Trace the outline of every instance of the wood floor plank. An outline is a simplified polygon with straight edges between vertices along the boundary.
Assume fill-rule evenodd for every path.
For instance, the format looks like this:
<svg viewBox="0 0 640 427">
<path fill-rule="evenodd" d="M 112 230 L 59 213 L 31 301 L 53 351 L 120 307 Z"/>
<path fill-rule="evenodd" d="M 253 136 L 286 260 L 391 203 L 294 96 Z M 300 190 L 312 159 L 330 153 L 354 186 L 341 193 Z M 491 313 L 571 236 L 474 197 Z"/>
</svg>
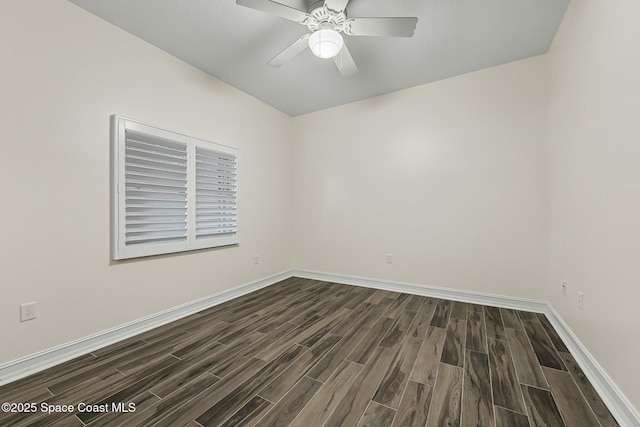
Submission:
<svg viewBox="0 0 640 427">
<path fill-rule="evenodd" d="M 135 415 L 125 422 L 128 425 L 150 425 L 161 419 L 190 400 L 190 399 L 199 394 L 220 380 L 210 373 L 205 372 L 200 375 L 191 381 L 175 389 L 158 402 L 143 410 L 137 409 Z"/>
<path fill-rule="evenodd" d="M 159 352 L 145 360 L 145 363 L 141 363 L 137 360 L 126 364 L 127 365 L 119 366 L 116 369 L 126 375 L 131 375 L 142 370 L 147 369 L 151 365 L 163 367 L 165 365 L 172 364 L 181 360 L 177 357 L 166 353 L 166 351 L 162 351 L 164 352 Z"/>
<path fill-rule="evenodd" d="M 398 298 L 401 294 L 400 292 L 385 290 L 381 291 L 385 293 L 385 298 L 388 298 L 394 300 Z"/>
<path fill-rule="evenodd" d="M 494 406 L 494 410 L 496 421 L 496 427 L 530 427 L 529 419 L 526 415 L 518 413 L 512 411 L 498 406 Z"/>
<path fill-rule="evenodd" d="M 325 317 L 329 317 L 339 311 L 342 311 L 341 320 L 348 314 L 352 313 L 353 310 L 344 308 L 345 301 L 345 297 L 339 297 L 333 294 L 329 297 L 328 295 L 318 306 L 320 307 L 317 311 L 318 315 Z"/>
<path fill-rule="evenodd" d="M 223 377 L 234 371 L 254 357 L 261 351 L 291 332 L 297 326 L 289 323 L 283 323 L 280 327 L 261 337 L 251 334 L 247 335 L 246 343 L 237 341 L 220 352 L 218 359 L 211 369 L 211 372 L 220 377 Z"/>
<path fill-rule="evenodd" d="M 120 342 L 95 350 L 91 353 L 96 359 L 104 358 L 108 358 L 114 356 L 131 349 L 135 348 L 139 348 L 148 345 L 148 343 L 142 340 L 137 336 L 129 340 L 124 340 Z"/>
<path fill-rule="evenodd" d="M 430 325 L 434 313 L 437 305 L 437 300 L 433 298 L 424 297 L 418 310 L 415 318 L 408 333 L 409 336 L 422 339 L 424 338 Z"/>
<path fill-rule="evenodd" d="M 559 353 L 573 379 L 581 391 L 586 400 L 603 427 L 609 427 L 618 426 L 618 424 L 613 417 L 611 413 L 595 390 L 590 382 L 571 354 L 567 353 Z"/>
<path fill-rule="evenodd" d="M 516 370 L 520 383 L 548 390 L 549 386 L 533 349 L 525 332 L 520 330 L 516 330 L 507 328 L 506 331 Z"/>
<path fill-rule="evenodd" d="M 161 350 L 165 350 L 161 357 L 169 353 L 166 350 L 179 343 L 191 335 L 183 331 L 177 331 L 167 335 L 164 340 L 160 340 L 140 348 L 134 348 L 108 358 L 97 360 L 92 363 L 74 370 L 67 372 L 52 382 L 47 384 L 47 387 L 55 396 L 73 387 L 78 384 L 91 379 L 112 368 L 116 368 L 134 360 L 140 361 L 137 368 L 151 366 L 147 358 L 159 355 Z"/>
<path fill-rule="evenodd" d="M 283 306 L 288 309 L 290 304 L 295 304 L 296 307 L 300 307 L 302 302 L 312 300 L 325 291 L 317 287 L 317 291 L 305 294 L 297 294 L 300 296 L 294 300 L 285 300 L 275 293 L 271 293 L 261 297 L 252 298 L 232 307 L 232 310 L 228 310 L 220 320 L 224 320 L 230 323 L 234 323 L 245 320 L 259 312 L 266 307 L 270 307 L 274 310 L 278 310 Z"/>
<path fill-rule="evenodd" d="M 135 337 L 135 339 L 144 341 L 148 344 L 152 344 L 157 342 L 166 340 L 167 337 L 183 334 L 192 324 L 203 325 L 203 318 L 197 314 L 195 314 L 161 326 L 145 332 Z M 216 323 L 220 320 L 214 316 L 208 318 L 210 324 Z M 99 358 L 101 356 L 96 353 Z"/>
<path fill-rule="evenodd" d="M 10 396 L 12 402 L 26 402 L 39 404 L 47 399 L 50 399 L 53 395 L 49 390 L 44 387 L 34 388 L 30 388 L 32 387 L 26 389 L 12 393 L 0 393 L 0 396 L 4 397 L 6 396 Z M 0 420 L 9 416 L 11 414 L 0 411 Z M 1 402 L 0 403 L 4 403 L 4 399 L 0 398 Z"/>
<path fill-rule="evenodd" d="M 306 350 L 303 346 L 295 345 L 286 350 L 233 390 L 226 394 L 221 399 L 211 406 L 203 413 L 195 418 L 197 422 L 203 425 L 217 425 L 222 423 L 240 409 L 247 402 L 252 398 L 267 384 L 281 373 L 296 359 Z"/>
<path fill-rule="evenodd" d="M 114 404 L 121 402 L 126 402 L 133 401 L 136 396 L 146 391 L 155 385 L 172 376 L 176 366 L 179 362 L 172 356 L 166 356 L 166 362 L 156 364 L 153 369 L 160 369 L 149 375 L 144 375 L 144 377 L 95 402 L 97 405 L 110 407 Z M 93 412 L 87 411 L 79 414 L 78 417 L 83 423 L 88 424 L 95 419 L 99 418 L 103 414 L 100 412 Z"/>
<path fill-rule="evenodd" d="M 225 422 L 220 427 L 254 427 L 273 406 L 272 403 L 258 396 L 255 396 Z"/>
<path fill-rule="evenodd" d="M 411 295 L 407 294 L 400 294 L 384 313 L 384 316 L 396 319 L 403 313 L 407 310 L 405 310 L 411 299 Z"/>
<path fill-rule="evenodd" d="M 513 362 L 511 352 L 507 341 L 502 340 L 488 339 L 489 358 L 494 404 L 521 413 L 525 413 L 524 401 Z"/>
<path fill-rule="evenodd" d="M 428 385 L 412 381 L 409 381 L 393 423 L 393 427 L 422 427 L 426 425 L 429 410 L 433 393 L 433 387 Z"/>
<path fill-rule="evenodd" d="M 67 417 L 60 421 L 53 424 L 51 424 L 51 426 L 58 427 L 84 427 L 84 424 L 74 415 Z"/>
<path fill-rule="evenodd" d="M 365 328 L 370 328 L 374 326 L 379 320 L 382 316 L 385 310 L 386 310 L 386 306 L 381 304 L 374 305 L 372 309 L 363 316 L 359 323 L 359 326 Z"/>
<path fill-rule="evenodd" d="M 519 330 L 524 331 L 524 328 L 516 311 L 514 310 L 504 308 L 500 308 L 499 310 L 502 316 L 504 327 Z"/>
<path fill-rule="evenodd" d="M 202 355 L 203 353 L 207 353 L 222 345 L 222 344 L 211 337 L 211 333 L 209 329 L 207 329 L 197 334 L 201 338 L 188 344 L 184 345 L 172 350 L 171 355 L 172 355 L 180 359 L 184 359 L 191 358 L 197 355 Z M 127 371 L 119 368 L 123 372 Z"/>
<path fill-rule="evenodd" d="M 351 387 L 354 380 L 362 370 L 362 366 L 353 362 L 344 361 L 324 384 L 316 394 L 307 404 L 292 422 L 290 427 L 307 427 L 311 425 L 323 425 L 324 423 L 342 400 Z"/>
<path fill-rule="evenodd" d="M 306 347 L 311 347 L 328 334 L 330 334 L 332 330 L 341 320 L 341 318 L 345 312 L 342 309 L 337 311 L 333 314 L 325 318 L 307 330 L 301 333 L 296 342 L 297 343 Z"/>
<path fill-rule="evenodd" d="M 410 301 L 409 302 L 406 307 L 406 311 L 411 311 L 416 312 L 421 308 L 424 303 L 426 299 L 426 297 L 417 295 L 411 295 Z"/>
<path fill-rule="evenodd" d="M 452 303 L 451 314 L 450 312 L 450 317 L 458 319 L 466 320 L 467 318 L 467 312 L 468 306 L 469 304 L 463 302 L 455 301 Z"/>
<path fill-rule="evenodd" d="M 569 372 L 543 367 L 543 370 L 548 381 L 555 401 L 560 412 L 567 426 L 595 427 L 600 425 L 587 402 L 584 399 Z"/>
<path fill-rule="evenodd" d="M 488 354 L 471 351 L 467 351 L 466 353 L 464 374 L 462 412 L 462 427 L 477 427 L 485 426 L 490 427 L 494 426 L 494 417 Z"/>
<path fill-rule="evenodd" d="M 396 411 L 392 409 L 372 401 L 365 411 L 360 421 L 357 425 L 357 427 L 390 427 L 396 414 Z"/>
<path fill-rule="evenodd" d="M 461 416 L 461 408 L 463 373 L 462 368 L 442 363 L 440 363 L 430 409 L 427 422 L 427 427 L 444 426 L 456 427 L 460 426 Z"/>
<path fill-rule="evenodd" d="M 254 375 L 268 363 L 258 358 L 254 358 L 235 371 L 233 375 L 228 376 L 215 383 L 193 398 L 187 403 L 169 412 L 163 418 L 151 425 L 157 426 L 184 425 L 192 421 L 218 402 L 227 395 Z"/>
<path fill-rule="evenodd" d="M 436 378 L 439 365 L 442 354 L 446 333 L 446 329 L 430 326 L 419 352 L 412 372 L 410 376 L 411 380 L 425 384 L 434 385 Z"/>
<path fill-rule="evenodd" d="M 65 391 L 58 395 L 47 398 L 43 402 L 49 405 L 57 405 L 68 404 L 76 405 L 82 401 L 89 401 L 101 398 L 117 389 L 123 382 L 130 383 L 135 380 L 127 378 L 122 374 L 114 370 L 110 372 L 105 372 L 94 378 L 78 384 L 71 389 Z M 51 423 L 60 421 L 71 414 L 53 414 L 49 416 L 38 411 L 32 414 L 26 413 L 21 413 L 13 414 L 0 412 L 0 425 L 23 426 L 28 426 L 41 424 Z M 12 401 L 5 395 L 2 400 Z M 96 391 L 96 387 L 100 389 L 100 393 Z"/>
<path fill-rule="evenodd" d="M 526 332 L 539 362 L 541 366 L 562 370 L 566 370 L 566 368 L 555 348 L 548 337 L 544 329 L 537 318 L 533 316 L 532 320 L 523 320 L 522 322 Z"/>
<path fill-rule="evenodd" d="M 161 400 L 160 398 L 147 391 L 146 391 L 130 399 L 126 402 L 117 402 L 116 404 L 122 403 L 122 410 L 118 409 L 114 410 L 112 405 L 110 411 L 100 416 L 90 423 L 86 424 L 92 427 L 110 427 L 120 425 L 129 421 L 139 411 L 141 412 L 152 406 Z M 134 408 L 130 408 L 130 405 L 135 405 Z M 75 417 L 79 419 L 81 417 L 77 416 Z"/>
<path fill-rule="evenodd" d="M 499 308 L 486 306 L 484 307 L 485 319 L 486 333 L 488 338 L 497 339 L 506 339 L 506 335 L 501 315 Z"/>
<path fill-rule="evenodd" d="M 324 425 L 328 427 L 337 426 L 350 426 L 357 425 L 370 400 L 373 396 L 379 383 L 391 362 L 395 353 L 392 349 L 380 347 L 378 347 L 359 375 L 355 378 L 351 386 L 328 419 Z"/>
<path fill-rule="evenodd" d="M 440 362 L 460 367 L 463 367 L 464 357 L 464 352 L 466 332 L 466 320 L 455 318 L 452 316 L 449 321 Z"/>
<path fill-rule="evenodd" d="M 306 337 L 305 330 L 314 326 L 319 322 L 323 322 L 322 326 L 326 325 L 327 319 L 319 316 L 315 316 L 303 325 L 300 325 L 292 330 L 272 344 L 261 350 L 255 357 L 259 358 L 268 362 L 274 359 L 284 351 L 293 345 L 298 343 L 303 337 L 303 333 Z M 317 332 L 319 328 L 315 327 L 313 333 Z"/>
<path fill-rule="evenodd" d="M 258 329 L 257 325 L 264 323 L 265 316 L 254 315 L 250 319 L 250 321 L 240 322 L 232 325 L 232 327 L 225 331 L 224 335 L 216 339 L 221 344 L 229 345 L 235 341 L 241 338 L 248 333 L 260 333 L 256 330 Z M 282 308 L 279 310 L 285 311 L 286 309 Z"/>
<path fill-rule="evenodd" d="M 351 288 L 354 288 L 353 292 L 357 292 L 358 296 L 357 298 L 354 298 L 350 301 L 344 306 L 345 308 L 354 309 L 364 303 L 375 291 L 375 290 L 367 288 L 359 288 L 354 286 Z M 344 286 L 343 284 L 338 286 Z"/>
<path fill-rule="evenodd" d="M 365 303 L 354 310 L 347 316 L 337 325 L 333 328 L 332 333 L 339 336 L 343 336 L 349 332 L 353 328 L 359 325 L 359 324 L 370 311 L 374 308 L 373 304 Z"/>
<path fill-rule="evenodd" d="M 378 304 L 387 296 L 384 290 L 375 290 L 373 294 L 368 297 L 365 301 L 365 302 L 373 304 Z"/>
<path fill-rule="evenodd" d="M 547 317 L 543 313 L 538 313 L 537 316 L 542 326 L 549 337 L 555 348 L 558 352 L 562 352 L 569 353 L 569 351 L 557 332 L 553 327 Z"/>
<path fill-rule="evenodd" d="M 469 311 L 473 311 L 483 313 L 484 311 L 484 306 L 482 305 L 477 304 L 469 303 L 468 308 Z"/>
<path fill-rule="evenodd" d="M 418 352 L 422 344 L 422 340 L 406 336 L 400 349 L 396 354 L 388 369 L 385 374 L 372 399 L 374 401 L 394 409 L 398 408 L 404 391 L 415 362 Z"/>
<path fill-rule="evenodd" d="M 537 318 L 537 313 L 519 310 L 516 310 L 517 313 L 521 320 L 522 321 L 529 320 L 527 321 L 536 320 Z"/>
<path fill-rule="evenodd" d="M 438 300 L 438 302 L 433 316 L 431 322 L 431 326 L 443 328 L 446 328 L 450 315 L 452 301 L 444 300 Z"/>
<path fill-rule="evenodd" d="M 556 427 L 566 427 L 551 393 L 549 391 L 524 385 L 523 384 L 522 389 L 529 418 L 533 426 Z"/>
<path fill-rule="evenodd" d="M 256 331 L 262 333 L 269 335 L 275 331 L 275 330 L 280 329 L 283 325 L 288 324 L 293 326 L 294 324 L 290 322 L 291 318 L 290 309 L 288 309 L 280 315 L 274 316 L 268 316 L 264 318 L 263 322 L 258 325 Z"/>
<path fill-rule="evenodd" d="M 289 424 L 318 391 L 323 383 L 304 376 L 257 424 L 257 426 L 265 427 L 288 426 Z"/>
<path fill-rule="evenodd" d="M 310 349 L 306 351 L 286 368 L 283 372 L 260 391 L 259 395 L 267 400 L 273 402 L 277 402 L 312 368 L 315 363 L 342 338 L 334 335 L 328 335 L 322 339 Z"/>
<path fill-rule="evenodd" d="M 416 314 L 416 312 L 407 311 L 403 311 L 397 318 L 379 345 L 386 348 L 393 348 L 399 346 L 407 333 L 411 325 Z"/>
<path fill-rule="evenodd" d="M 385 336 L 396 320 L 392 318 L 382 317 L 369 331 L 360 341 L 358 344 L 348 356 L 347 359 L 361 364 L 365 364 Z"/>
<path fill-rule="evenodd" d="M 46 400 L 47 405 L 76 405 L 81 402 L 87 402 L 96 403 L 116 397 L 121 396 L 126 399 L 134 396 L 143 390 L 143 381 L 153 385 L 171 375 L 179 361 L 171 356 L 167 356 L 167 360 L 172 357 L 177 363 L 165 364 L 162 369 L 158 369 L 152 364 L 130 376 L 125 376 L 116 371 L 106 371 L 96 377 L 88 379 Z M 16 417 L 12 417 L 11 426 L 49 424 L 60 421 L 71 414 L 63 412 L 54 413 L 50 415 L 46 413 L 41 412 L 33 414 L 20 414 Z M 78 417 L 87 416 L 92 420 L 98 417 L 92 413 L 79 413 Z"/>
<path fill-rule="evenodd" d="M 319 297 L 309 298 L 304 302 L 299 305 L 288 308 L 289 311 L 287 312 L 286 321 L 292 324 L 298 325 L 302 325 L 314 319 L 318 319 L 324 317 L 317 314 L 317 308 L 322 297 L 318 296 Z"/>
<path fill-rule="evenodd" d="M 486 340 L 486 332 L 484 318 L 484 313 L 482 309 L 478 310 L 469 310 L 468 314 L 466 336 L 466 342 L 465 347 L 467 350 L 471 350 L 479 352 L 487 353 Z"/>
<path fill-rule="evenodd" d="M 323 357 L 316 364 L 306 375 L 319 381 L 324 382 L 330 377 L 369 331 L 369 329 L 362 327 L 353 329 L 346 335 Z"/>
</svg>

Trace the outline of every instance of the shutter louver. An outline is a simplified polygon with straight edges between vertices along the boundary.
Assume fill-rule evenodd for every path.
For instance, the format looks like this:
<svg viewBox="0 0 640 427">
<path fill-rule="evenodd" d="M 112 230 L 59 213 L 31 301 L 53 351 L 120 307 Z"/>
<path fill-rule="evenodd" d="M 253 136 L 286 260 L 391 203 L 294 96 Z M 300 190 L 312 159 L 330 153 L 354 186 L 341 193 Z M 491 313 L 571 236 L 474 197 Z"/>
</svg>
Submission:
<svg viewBox="0 0 640 427">
<path fill-rule="evenodd" d="M 199 146 L 196 149 L 196 205 L 195 220 L 196 224 L 195 235 L 196 239 L 201 239 L 233 234 L 237 233 L 237 179 L 236 156 L 203 148 Z"/>
<path fill-rule="evenodd" d="M 127 130 L 125 136 L 125 246 L 178 242 L 187 240 L 187 145 L 166 141 L 162 139 Z"/>
</svg>

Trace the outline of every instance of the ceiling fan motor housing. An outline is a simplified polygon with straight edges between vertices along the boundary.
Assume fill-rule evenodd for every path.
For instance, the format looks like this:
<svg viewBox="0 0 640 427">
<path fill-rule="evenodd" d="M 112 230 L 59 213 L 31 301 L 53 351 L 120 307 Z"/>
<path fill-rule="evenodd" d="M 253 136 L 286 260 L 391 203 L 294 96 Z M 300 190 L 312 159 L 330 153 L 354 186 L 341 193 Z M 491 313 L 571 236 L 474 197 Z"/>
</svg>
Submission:
<svg viewBox="0 0 640 427">
<path fill-rule="evenodd" d="M 339 32 L 343 30 L 347 19 L 345 12 L 336 12 L 329 9 L 320 2 L 320 6 L 313 8 L 308 14 L 308 19 L 304 24 L 308 27 L 310 31 L 316 31 L 323 28 L 329 28 Z"/>
</svg>

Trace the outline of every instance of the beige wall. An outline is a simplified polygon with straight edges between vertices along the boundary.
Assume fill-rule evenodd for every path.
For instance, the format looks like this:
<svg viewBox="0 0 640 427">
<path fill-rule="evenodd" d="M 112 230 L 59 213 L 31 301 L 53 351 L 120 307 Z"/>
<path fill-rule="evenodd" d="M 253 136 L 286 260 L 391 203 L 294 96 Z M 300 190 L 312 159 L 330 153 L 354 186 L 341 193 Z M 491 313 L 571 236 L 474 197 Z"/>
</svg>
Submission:
<svg viewBox="0 0 640 427">
<path fill-rule="evenodd" d="M 289 117 L 103 21 L 64 0 L 4 0 L 0 17 L 0 131 L 3 139 L 0 161 L 2 244 L 0 248 L 0 364 L 57 345 L 73 340 L 273 274 L 290 269 L 290 182 Z M 109 149 L 109 116 L 115 113 L 201 138 L 236 146 L 240 151 L 240 190 L 241 246 L 117 263 L 110 262 Z M 19 324 L 18 304 L 37 300 L 38 319 Z M 262 262 L 254 267 L 251 257 L 259 253 Z"/>
<path fill-rule="evenodd" d="M 632 0 L 573 0 L 548 55 L 552 78 L 549 119 L 550 259 L 551 266 L 550 281 L 547 297 L 583 343 L 633 403 L 640 409 L 640 372 L 638 368 L 640 311 L 637 306 L 640 295 L 640 41 L 640 3 Z M 577 309 L 577 293 L 580 289 L 585 295 L 583 312 Z M 568 295 L 564 297 L 560 291 L 561 280 L 568 280 Z"/>
<path fill-rule="evenodd" d="M 531 298 L 543 298 L 547 259 L 544 144 L 546 95 L 545 57 L 537 57 L 295 118 L 293 138 L 294 190 L 294 265 L 298 268 Z M 394 254 L 394 264 L 385 263 L 386 253 Z"/>
</svg>

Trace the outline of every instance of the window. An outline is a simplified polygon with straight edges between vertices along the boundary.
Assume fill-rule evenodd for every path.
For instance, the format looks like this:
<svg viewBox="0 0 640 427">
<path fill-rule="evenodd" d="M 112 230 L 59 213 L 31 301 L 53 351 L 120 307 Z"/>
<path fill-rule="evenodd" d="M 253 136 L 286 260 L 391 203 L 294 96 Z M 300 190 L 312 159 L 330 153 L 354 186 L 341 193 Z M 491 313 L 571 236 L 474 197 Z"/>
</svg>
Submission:
<svg viewBox="0 0 640 427">
<path fill-rule="evenodd" d="M 113 259 L 123 259 L 238 244 L 237 184 L 237 149 L 171 132 L 118 116 L 112 116 L 113 214 Z"/>
</svg>

